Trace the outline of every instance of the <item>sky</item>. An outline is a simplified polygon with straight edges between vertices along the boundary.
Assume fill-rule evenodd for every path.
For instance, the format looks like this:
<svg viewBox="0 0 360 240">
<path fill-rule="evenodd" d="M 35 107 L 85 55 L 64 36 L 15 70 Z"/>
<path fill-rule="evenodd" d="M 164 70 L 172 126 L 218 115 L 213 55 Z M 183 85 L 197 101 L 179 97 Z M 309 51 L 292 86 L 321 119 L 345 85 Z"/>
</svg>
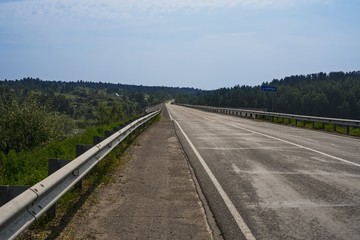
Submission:
<svg viewBox="0 0 360 240">
<path fill-rule="evenodd" d="M 254 86 L 293 75 L 338 71 L 360 71 L 360 0 L 117 0 L 0 0 L 0 79 L 20 79 L 26 77 L 37 77 L 44 80 L 106 82 L 150 86 L 191 87 L 209 90 L 238 85 L 247 85 Z"/>
</svg>

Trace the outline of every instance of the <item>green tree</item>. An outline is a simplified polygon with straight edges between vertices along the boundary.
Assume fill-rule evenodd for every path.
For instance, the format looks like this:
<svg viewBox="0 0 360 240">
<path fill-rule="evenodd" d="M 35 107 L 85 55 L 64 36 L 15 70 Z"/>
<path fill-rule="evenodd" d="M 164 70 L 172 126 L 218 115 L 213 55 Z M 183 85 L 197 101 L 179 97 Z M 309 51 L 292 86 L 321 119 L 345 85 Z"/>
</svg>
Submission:
<svg viewBox="0 0 360 240">
<path fill-rule="evenodd" d="M 52 138 L 59 138 L 63 137 L 73 130 L 72 119 L 49 111 L 46 107 L 39 104 L 35 99 L 30 97 L 20 104 L 15 100 L 2 107 L 2 115 L 0 119 L 0 128 L 1 150 L 5 152 L 12 150 L 18 151 L 31 149 L 50 140 Z"/>
</svg>

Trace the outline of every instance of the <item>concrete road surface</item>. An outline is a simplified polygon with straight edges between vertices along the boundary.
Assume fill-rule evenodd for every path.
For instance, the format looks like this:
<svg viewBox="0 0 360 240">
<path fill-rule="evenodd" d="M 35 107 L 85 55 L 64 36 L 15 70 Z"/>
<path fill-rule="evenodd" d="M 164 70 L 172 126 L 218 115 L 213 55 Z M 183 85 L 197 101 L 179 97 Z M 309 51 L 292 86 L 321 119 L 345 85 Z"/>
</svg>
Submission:
<svg viewBox="0 0 360 240">
<path fill-rule="evenodd" d="M 360 239 L 360 140 L 354 138 L 288 126 L 205 112 L 173 105 L 167 105 L 175 124 L 177 133 L 194 169 L 198 181 L 225 239 Z"/>
<path fill-rule="evenodd" d="M 78 212 L 57 239 L 154 239 L 200 239 L 204 240 L 221 239 L 215 225 L 211 227 L 212 221 L 206 217 L 204 208 L 195 186 L 188 163 L 176 136 L 174 128 L 166 109 L 161 112 L 161 120 L 156 122 L 140 135 L 136 141 L 127 151 L 127 157 L 129 161 L 124 169 L 115 171 L 113 184 L 104 185 L 95 191 L 91 198 Z"/>
</svg>

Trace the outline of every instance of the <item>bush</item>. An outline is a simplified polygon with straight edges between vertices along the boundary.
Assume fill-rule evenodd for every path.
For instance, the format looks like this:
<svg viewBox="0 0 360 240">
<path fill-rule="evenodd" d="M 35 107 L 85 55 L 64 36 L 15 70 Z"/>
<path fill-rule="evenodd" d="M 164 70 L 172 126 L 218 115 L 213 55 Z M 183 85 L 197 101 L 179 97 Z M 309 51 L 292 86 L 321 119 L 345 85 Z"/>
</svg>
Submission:
<svg viewBox="0 0 360 240">
<path fill-rule="evenodd" d="M 68 117 L 57 113 L 51 112 L 45 107 L 40 105 L 37 101 L 30 97 L 21 103 L 18 103 L 16 100 L 12 100 L 10 104 L 0 106 L 2 114 L 0 120 L 0 150 L 6 153 L 13 149 L 17 152 L 21 150 L 30 150 L 53 139 L 59 139 L 64 137 L 73 131 L 73 121 Z"/>
<path fill-rule="evenodd" d="M 104 136 L 105 131 L 109 131 L 116 127 L 125 123 L 128 119 L 107 125 L 91 127 L 80 133 L 72 135 L 60 140 L 54 140 L 30 150 L 22 150 L 18 152 L 11 150 L 6 154 L 0 151 L 0 185 L 32 185 L 47 177 L 48 161 L 49 158 L 58 158 L 71 160 L 75 158 L 75 148 L 77 144 L 92 144 L 94 136 Z"/>
</svg>

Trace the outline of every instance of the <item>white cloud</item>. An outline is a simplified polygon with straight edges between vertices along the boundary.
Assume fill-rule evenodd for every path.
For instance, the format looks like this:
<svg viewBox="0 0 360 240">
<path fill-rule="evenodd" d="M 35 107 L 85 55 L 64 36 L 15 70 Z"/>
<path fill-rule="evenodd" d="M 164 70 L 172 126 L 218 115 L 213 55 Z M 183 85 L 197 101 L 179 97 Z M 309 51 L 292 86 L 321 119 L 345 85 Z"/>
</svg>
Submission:
<svg viewBox="0 0 360 240">
<path fill-rule="evenodd" d="M 141 14 L 152 15 L 175 12 L 180 10 L 191 11 L 203 9 L 214 9 L 221 8 L 244 7 L 258 8 L 273 7 L 283 7 L 292 6 L 300 4 L 307 4 L 322 3 L 327 4 L 330 0 L 240 0 L 30 0 L 26 1 L 12 1 L 0 2 L 0 19 L 10 18 L 11 19 L 18 18 L 22 19 L 26 18 L 48 17 L 52 16 L 59 17 L 79 17 L 107 19 L 120 18 Z"/>
</svg>

